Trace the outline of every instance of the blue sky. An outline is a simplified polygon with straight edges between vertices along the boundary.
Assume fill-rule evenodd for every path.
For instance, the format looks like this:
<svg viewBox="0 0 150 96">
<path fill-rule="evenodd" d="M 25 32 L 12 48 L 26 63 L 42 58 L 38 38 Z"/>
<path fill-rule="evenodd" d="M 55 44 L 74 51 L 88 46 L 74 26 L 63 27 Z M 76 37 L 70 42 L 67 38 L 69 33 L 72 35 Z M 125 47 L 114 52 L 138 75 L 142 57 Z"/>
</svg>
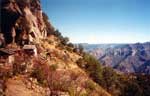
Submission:
<svg viewBox="0 0 150 96">
<path fill-rule="evenodd" d="M 130 43 L 143 42 L 150 41 L 150 0 L 41 0 L 42 2 L 42 7 L 44 11 L 49 17 L 50 21 L 54 27 L 60 31 L 63 35 L 69 37 L 71 41 L 71 42 L 76 43 Z"/>
</svg>

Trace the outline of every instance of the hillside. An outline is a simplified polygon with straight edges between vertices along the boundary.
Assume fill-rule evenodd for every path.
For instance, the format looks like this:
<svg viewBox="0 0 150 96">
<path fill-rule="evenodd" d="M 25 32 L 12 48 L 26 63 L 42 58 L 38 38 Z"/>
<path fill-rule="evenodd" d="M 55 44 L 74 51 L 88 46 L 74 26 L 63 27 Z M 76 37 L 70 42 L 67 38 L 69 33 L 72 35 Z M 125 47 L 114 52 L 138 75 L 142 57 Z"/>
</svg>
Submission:
<svg viewBox="0 0 150 96">
<path fill-rule="evenodd" d="M 87 72 L 84 69 L 80 68 L 76 62 L 80 59 L 82 59 L 82 54 L 78 52 L 77 48 L 75 48 L 73 44 L 69 43 L 68 38 L 62 36 L 60 32 L 53 27 L 50 23 L 46 14 L 42 12 L 41 4 L 39 0 L 0 0 L 1 5 L 0 34 L 0 92 L 0 96 L 112 96 L 108 92 L 95 82 L 91 78 Z"/>
<path fill-rule="evenodd" d="M 129 44 L 104 44 L 90 45 L 86 45 L 85 48 L 87 51 L 88 52 L 93 55 L 100 61 L 102 65 L 109 66 L 119 71 L 126 73 L 139 73 L 150 74 L 150 44 L 148 41 L 147 43 L 143 43 Z"/>
</svg>

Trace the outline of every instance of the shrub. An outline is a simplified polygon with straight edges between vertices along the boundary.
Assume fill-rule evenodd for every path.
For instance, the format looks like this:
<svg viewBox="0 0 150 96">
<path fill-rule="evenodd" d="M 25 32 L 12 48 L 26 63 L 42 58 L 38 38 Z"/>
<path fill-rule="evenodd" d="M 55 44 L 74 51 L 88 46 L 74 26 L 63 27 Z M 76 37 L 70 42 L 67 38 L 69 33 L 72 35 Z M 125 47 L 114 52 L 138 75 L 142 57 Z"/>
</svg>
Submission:
<svg viewBox="0 0 150 96">
<path fill-rule="evenodd" d="M 67 46 L 73 48 L 75 47 L 74 44 L 70 43 L 68 43 Z"/>
<path fill-rule="evenodd" d="M 19 74 L 23 73 L 26 69 L 27 65 L 23 63 L 24 64 L 18 63 L 14 63 L 13 66 L 13 75 Z"/>
<path fill-rule="evenodd" d="M 117 74 L 112 68 L 108 67 L 104 67 L 102 73 L 103 78 L 101 82 L 99 84 L 105 88 L 106 90 L 114 95 L 117 95 L 120 89 L 119 90 L 120 84 L 119 78 Z"/>
<path fill-rule="evenodd" d="M 78 60 L 77 62 L 78 66 L 86 70 L 90 77 L 97 83 L 107 90 L 114 95 L 117 96 L 115 92 L 116 92 L 115 89 L 117 90 L 117 83 L 119 83 L 117 76 L 117 75 L 113 70 L 113 69 L 107 67 L 105 68 L 106 67 L 103 68 L 100 64 L 98 60 L 94 57 L 86 53 L 84 53 L 83 56 L 83 58 Z M 90 87 L 93 88 L 92 85 L 93 84 L 89 84 Z"/>
<path fill-rule="evenodd" d="M 48 40 L 48 42 L 49 44 L 53 44 L 53 41 L 52 40 Z"/>
<path fill-rule="evenodd" d="M 77 59 L 77 62 L 76 62 L 79 67 L 84 68 L 85 68 L 86 62 L 84 62 L 84 61 L 81 57 L 78 61 Z"/>
<path fill-rule="evenodd" d="M 43 16 L 44 21 L 48 21 L 49 18 L 48 18 L 47 14 L 43 12 L 42 14 Z"/>
<path fill-rule="evenodd" d="M 123 96 L 145 96 L 143 95 L 142 94 L 142 90 L 141 90 L 139 85 L 135 82 L 129 81 L 128 83 L 127 81 L 125 88 L 124 87 L 124 92 L 122 92 Z"/>
<path fill-rule="evenodd" d="M 57 37 L 61 37 L 62 36 L 58 29 L 54 31 L 53 34 L 54 35 Z"/>
<path fill-rule="evenodd" d="M 92 77 L 94 81 L 100 84 L 100 83 L 102 80 L 102 68 L 98 60 L 96 59 L 92 56 L 86 53 L 84 54 L 83 55 L 83 59 L 81 60 L 82 59 L 78 60 L 77 65 L 78 63 L 79 67 L 83 68 L 89 73 L 90 77 Z"/>
<path fill-rule="evenodd" d="M 47 77 L 44 76 L 45 72 L 44 74 L 41 68 L 35 68 L 31 74 L 31 77 L 36 78 L 39 84 L 41 84 L 43 86 L 47 86 L 47 83 L 45 78 Z"/>
<path fill-rule="evenodd" d="M 91 90 L 91 91 L 95 89 L 96 87 L 96 85 L 90 80 L 88 80 L 84 83 L 86 84 L 86 88 Z"/>
<path fill-rule="evenodd" d="M 84 51 L 84 48 L 80 43 L 78 47 L 80 53 L 81 55 Z"/>
<path fill-rule="evenodd" d="M 57 64 L 52 64 L 54 65 L 50 65 L 50 69 L 53 71 L 57 71 L 55 70 L 59 67 L 58 66 Z"/>
<path fill-rule="evenodd" d="M 48 82 L 47 81 L 48 75 L 49 75 L 51 70 L 50 69 L 49 65 L 43 60 L 39 58 L 38 60 L 35 59 L 33 63 L 34 65 L 34 67 L 32 68 L 34 68 L 31 74 L 31 77 L 36 78 L 39 83 L 43 86 L 48 86 Z"/>
<path fill-rule="evenodd" d="M 65 48 L 63 44 L 59 43 L 56 47 L 60 49 L 64 49 Z"/>
<path fill-rule="evenodd" d="M 73 87 L 69 87 L 68 90 L 70 96 L 77 96 L 75 95 L 76 91 L 75 93 L 75 88 Z"/>
<path fill-rule="evenodd" d="M 63 36 L 59 37 L 60 41 L 63 45 L 67 45 L 68 41 L 69 43 L 69 38 L 67 37 L 61 37 Z"/>
<path fill-rule="evenodd" d="M 67 46 L 66 49 L 67 50 L 70 52 L 74 51 L 73 50 L 72 48 Z"/>
</svg>

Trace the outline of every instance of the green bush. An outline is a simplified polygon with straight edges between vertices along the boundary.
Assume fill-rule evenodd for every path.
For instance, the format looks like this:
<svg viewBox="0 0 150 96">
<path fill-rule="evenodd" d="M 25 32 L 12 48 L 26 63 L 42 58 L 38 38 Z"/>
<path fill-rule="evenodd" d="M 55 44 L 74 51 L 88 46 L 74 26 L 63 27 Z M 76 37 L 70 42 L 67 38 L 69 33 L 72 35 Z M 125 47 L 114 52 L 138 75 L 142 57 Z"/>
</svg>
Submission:
<svg viewBox="0 0 150 96">
<path fill-rule="evenodd" d="M 94 57 L 89 54 L 85 53 L 83 54 L 83 58 L 78 60 L 77 62 L 78 66 L 82 68 L 86 71 L 93 80 L 104 88 L 109 92 L 116 96 L 118 96 L 119 93 L 117 93 L 119 89 L 117 88 L 120 87 L 120 84 L 117 84 L 121 82 L 119 82 L 119 78 L 115 71 L 111 68 L 107 67 L 102 67 L 98 60 Z M 89 85 L 92 89 L 92 84 L 90 84 Z"/>
<path fill-rule="evenodd" d="M 59 38 L 61 43 L 61 44 L 66 45 L 67 45 L 68 41 L 69 43 L 69 38 L 67 37 L 61 37 Z"/>
<path fill-rule="evenodd" d="M 132 81 L 128 81 L 126 84 L 126 86 L 124 88 L 124 92 L 122 92 L 123 96 L 144 96 L 146 95 L 142 95 L 142 91 L 140 87 L 137 83 Z"/>
<path fill-rule="evenodd" d="M 53 32 L 53 36 L 54 35 L 57 37 L 61 37 L 63 35 L 58 31 L 60 30 L 56 30 Z"/>
<path fill-rule="evenodd" d="M 66 49 L 67 51 L 72 52 L 73 52 L 73 49 L 72 48 L 67 46 Z"/>
<path fill-rule="evenodd" d="M 92 81 L 88 80 L 84 83 L 86 83 L 86 88 L 91 90 L 91 91 L 95 89 L 96 87 L 96 86 Z"/>
<path fill-rule="evenodd" d="M 78 60 L 77 62 L 78 66 L 82 68 L 86 71 L 87 71 L 87 72 L 92 79 L 99 84 L 101 84 L 101 83 L 103 80 L 103 76 L 102 72 L 103 72 L 102 68 L 98 60 L 89 54 L 85 53 L 84 55 L 83 53 L 83 58 Z"/>
<path fill-rule="evenodd" d="M 44 75 L 45 73 L 42 72 L 44 71 L 40 68 L 35 68 L 31 74 L 31 77 L 36 78 L 39 84 L 41 84 L 43 86 L 47 86 L 48 85 Z"/>
<path fill-rule="evenodd" d="M 70 43 L 68 43 L 67 46 L 73 48 L 75 47 L 74 44 Z"/>
</svg>

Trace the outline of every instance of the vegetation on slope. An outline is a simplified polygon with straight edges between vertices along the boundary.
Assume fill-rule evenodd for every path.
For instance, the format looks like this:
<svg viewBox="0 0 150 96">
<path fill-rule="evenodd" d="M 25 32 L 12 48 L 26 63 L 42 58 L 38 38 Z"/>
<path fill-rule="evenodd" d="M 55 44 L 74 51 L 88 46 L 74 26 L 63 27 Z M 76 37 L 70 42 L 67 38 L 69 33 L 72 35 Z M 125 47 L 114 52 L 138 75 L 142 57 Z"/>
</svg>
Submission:
<svg viewBox="0 0 150 96">
<path fill-rule="evenodd" d="M 88 54 L 83 52 L 83 58 L 77 61 L 78 66 L 79 66 L 87 72 L 92 79 L 105 89 L 114 96 L 150 96 L 149 90 L 150 88 L 150 77 L 149 75 L 135 74 L 126 74 L 118 73 L 111 68 L 109 67 L 105 67 L 101 66 L 101 65 L 97 59 L 96 59 L 92 56 Z"/>
</svg>

